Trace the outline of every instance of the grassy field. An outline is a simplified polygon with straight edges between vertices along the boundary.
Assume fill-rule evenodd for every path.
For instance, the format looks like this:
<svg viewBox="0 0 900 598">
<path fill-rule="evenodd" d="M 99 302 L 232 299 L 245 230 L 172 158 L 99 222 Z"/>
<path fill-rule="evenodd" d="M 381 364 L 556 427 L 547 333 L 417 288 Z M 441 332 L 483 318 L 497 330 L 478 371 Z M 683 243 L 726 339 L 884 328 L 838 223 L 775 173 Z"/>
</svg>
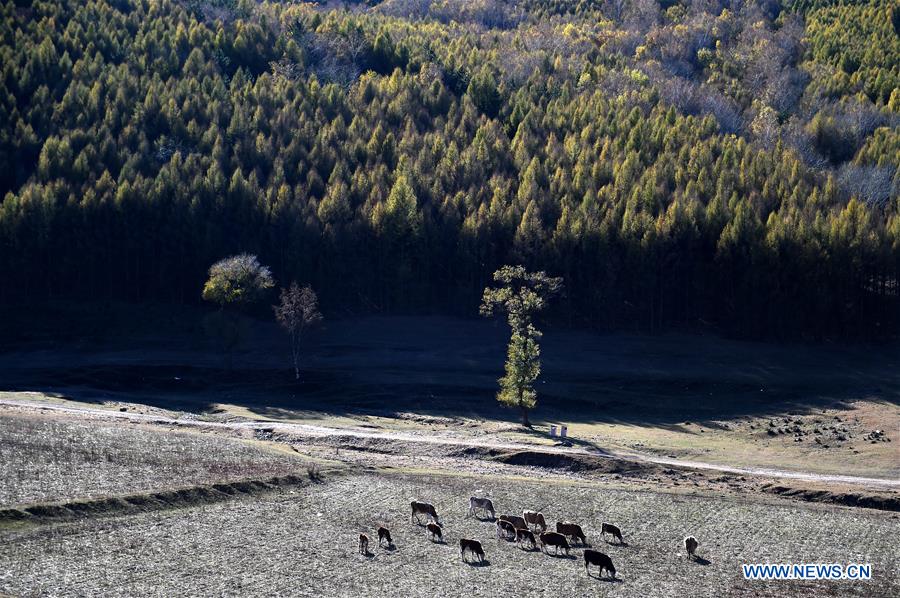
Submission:
<svg viewBox="0 0 900 598">
<path fill-rule="evenodd" d="M 68 417 L 48 414 L 0 412 L 0 506 L 113 496 L 155 490 L 276 475 L 305 474 L 304 461 L 292 451 L 252 439 L 233 438 L 126 422 Z"/>
<path fill-rule="evenodd" d="M 0 593 L 47 595 L 223 595 L 246 594 L 321 596 L 398 596 L 467 595 L 579 596 L 583 595 L 638 596 L 710 595 L 719 596 L 895 596 L 900 590 L 897 516 L 873 511 L 803 506 L 782 502 L 771 503 L 614 490 L 591 484 L 544 483 L 480 477 L 359 474 L 342 476 L 252 500 L 239 500 L 178 511 L 150 513 L 0 533 Z M 551 521 L 567 519 L 582 523 L 591 544 L 612 556 L 620 581 L 603 581 L 585 576 L 580 548 L 572 550 L 572 558 L 554 557 L 519 549 L 495 538 L 493 525 L 464 516 L 470 494 L 490 495 L 501 512 L 519 512 L 524 508 L 541 509 Z M 874 579 L 868 582 L 749 582 L 741 578 L 740 565 L 746 562 L 860 562 L 873 564 Z M 413 497 L 434 502 L 445 524 L 445 544 L 430 543 L 423 528 L 409 522 L 408 503 Z M 376 525 L 385 523 L 393 532 L 396 550 L 373 547 L 369 557 L 357 554 L 357 533 L 364 531 L 373 536 Z M 457 542 L 461 536 L 482 540 L 488 562 L 482 567 L 462 563 Z M 613 521 L 623 529 L 627 546 L 604 545 L 598 534 L 601 521 Z M 679 540 L 688 532 L 700 539 L 699 562 L 687 561 Z"/>
</svg>

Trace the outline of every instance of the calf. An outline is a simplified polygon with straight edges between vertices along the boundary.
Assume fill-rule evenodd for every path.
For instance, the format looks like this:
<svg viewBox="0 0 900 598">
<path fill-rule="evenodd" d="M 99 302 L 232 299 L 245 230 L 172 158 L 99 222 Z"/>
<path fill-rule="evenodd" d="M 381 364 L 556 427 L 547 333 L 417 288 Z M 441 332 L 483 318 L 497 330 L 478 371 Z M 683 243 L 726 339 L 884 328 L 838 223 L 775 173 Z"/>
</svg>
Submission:
<svg viewBox="0 0 900 598">
<path fill-rule="evenodd" d="M 693 558 L 698 547 L 699 543 L 694 536 L 689 536 L 684 538 L 684 545 L 687 552 L 688 558 Z"/>
<path fill-rule="evenodd" d="M 528 526 L 524 518 L 514 515 L 501 515 L 498 519 L 507 521 L 513 525 L 517 529 L 528 529 Z"/>
<path fill-rule="evenodd" d="M 442 527 L 438 524 L 433 522 L 429 522 L 426 527 L 432 541 L 443 541 L 442 534 Z"/>
<path fill-rule="evenodd" d="M 607 533 L 611 534 L 613 537 L 617 539 L 619 543 L 624 543 L 622 535 L 620 529 L 616 526 L 609 523 L 603 522 L 601 526 L 601 533 L 605 541 L 605 537 Z"/>
<path fill-rule="evenodd" d="M 388 529 L 382 526 L 378 528 L 377 532 L 379 541 L 379 546 L 381 546 L 383 541 L 387 541 L 388 548 L 389 546 L 390 548 L 393 544 L 391 535 Z"/>
<path fill-rule="evenodd" d="M 439 519 L 434 506 L 428 503 L 417 501 L 413 501 L 410 503 L 411 507 L 411 521 L 420 522 L 418 517 L 420 514 L 430 516 L 432 520 L 439 523 Z"/>
<path fill-rule="evenodd" d="M 586 537 L 581 527 L 577 524 L 566 521 L 567 522 L 556 522 L 556 532 L 565 536 L 571 537 L 574 539 L 578 539 L 582 545 L 587 546 Z"/>
<path fill-rule="evenodd" d="M 554 546 L 555 550 L 556 555 L 561 547 L 564 549 L 567 556 L 568 556 L 570 547 L 564 535 L 554 532 L 540 533 L 541 550 L 546 553 L 546 546 L 549 545 Z"/>
<path fill-rule="evenodd" d="M 520 545 L 527 540 L 530 544 L 532 549 L 536 548 L 536 543 L 534 535 L 530 530 L 522 530 L 518 529 L 520 530 L 516 530 L 516 542 Z"/>
<path fill-rule="evenodd" d="M 467 551 L 478 557 L 479 562 L 484 562 L 484 551 L 480 542 L 473 539 L 460 539 L 460 545 L 461 557 L 466 562 L 465 553 Z"/>
<path fill-rule="evenodd" d="M 513 524 L 506 520 L 501 519 L 496 521 L 496 533 L 498 538 L 513 539 L 517 537 L 517 529 L 513 525 Z"/>
<path fill-rule="evenodd" d="M 590 565 L 600 566 L 600 575 L 603 575 L 604 570 L 608 571 L 611 578 L 615 579 L 616 570 L 609 556 L 598 551 L 587 549 L 584 552 L 584 556 L 585 570 L 590 577 L 589 566 Z"/>
<path fill-rule="evenodd" d="M 367 555 L 368 551 L 369 537 L 365 534 L 359 534 L 359 543 L 358 550 L 359 554 Z"/>
<path fill-rule="evenodd" d="M 547 527 L 545 519 L 542 513 L 528 510 L 524 510 L 523 513 L 523 518 L 529 526 L 539 526 L 542 532 L 546 531 Z"/>
<path fill-rule="evenodd" d="M 495 512 L 493 504 L 491 500 L 487 498 L 471 497 L 469 503 L 469 509 L 468 514 L 475 516 L 477 516 L 476 510 L 480 510 L 489 512 L 492 519 L 495 518 Z"/>
</svg>

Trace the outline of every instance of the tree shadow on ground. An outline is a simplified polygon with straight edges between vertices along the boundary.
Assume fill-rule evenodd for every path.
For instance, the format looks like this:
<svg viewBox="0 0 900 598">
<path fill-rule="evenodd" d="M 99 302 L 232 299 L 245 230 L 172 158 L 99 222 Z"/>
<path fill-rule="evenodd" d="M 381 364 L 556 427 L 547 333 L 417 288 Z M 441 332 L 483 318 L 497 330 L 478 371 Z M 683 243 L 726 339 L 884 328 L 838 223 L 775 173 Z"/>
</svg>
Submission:
<svg viewBox="0 0 900 598">
<path fill-rule="evenodd" d="M 84 347 L 76 340 L 56 343 L 49 349 L 27 353 L 28 347 L 0 355 L 0 390 L 55 393 L 83 401 L 122 401 L 175 410 L 215 413 L 220 403 L 242 407 L 257 417 L 275 420 L 303 417 L 363 416 L 440 418 L 452 423 L 467 418 L 500 422 L 515 421 L 517 414 L 499 407 L 493 397 L 502 368 L 506 330 L 490 323 L 450 318 L 376 318 L 331 322 L 319 337 L 311 338 L 298 384 L 285 356 L 284 338 L 274 325 L 257 323 L 243 353 L 235 355 L 235 368 L 222 368 L 221 356 L 194 339 L 153 330 L 149 339 L 130 334 L 111 336 L 110 344 Z M 532 413 L 537 423 L 632 425 L 697 434 L 685 425 L 686 420 L 713 429 L 722 421 L 745 416 L 764 417 L 843 406 L 853 400 L 870 397 L 900 405 L 900 377 L 895 346 L 873 347 L 762 344 L 701 337 L 636 337 L 548 329 L 544 345 L 545 360 L 537 410 Z M 603 451 L 591 442 L 569 437 L 573 446 Z"/>
</svg>

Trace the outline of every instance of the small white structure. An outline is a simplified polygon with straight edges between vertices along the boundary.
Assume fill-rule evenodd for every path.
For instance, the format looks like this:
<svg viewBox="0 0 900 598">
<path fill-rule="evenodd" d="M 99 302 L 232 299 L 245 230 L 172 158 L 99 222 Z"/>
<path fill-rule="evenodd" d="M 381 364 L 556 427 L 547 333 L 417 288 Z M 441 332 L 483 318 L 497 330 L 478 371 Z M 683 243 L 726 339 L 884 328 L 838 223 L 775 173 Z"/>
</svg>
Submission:
<svg viewBox="0 0 900 598">
<path fill-rule="evenodd" d="M 556 433 L 557 427 L 556 425 L 551 425 L 550 428 L 550 436 L 552 437 L 556 437 Z"/>
<path fill-rule="evenodd" d="M 567 436 L 567 425 L 561 425 L 560 432 L 560 437 L 562 438 L 566 438 Z"/>
</svg>

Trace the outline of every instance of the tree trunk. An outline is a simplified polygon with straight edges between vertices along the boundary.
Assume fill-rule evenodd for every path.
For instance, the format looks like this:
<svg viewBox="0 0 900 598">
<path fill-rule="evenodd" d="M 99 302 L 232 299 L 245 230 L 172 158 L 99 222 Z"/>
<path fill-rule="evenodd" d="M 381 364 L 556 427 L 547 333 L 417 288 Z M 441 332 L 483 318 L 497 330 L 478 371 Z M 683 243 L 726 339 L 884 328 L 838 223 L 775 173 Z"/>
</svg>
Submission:
<svg viewBox="0 0 900 598">
<path fill-rule="evenodd" d="M 533 427 L 532 426 L 529 419 L 528 414 L 528 410 L 526 407 L 522 406 L 521 408 L 522 412 L 522 421 L 523 425 L 529 428 Z"/>
</svg>

